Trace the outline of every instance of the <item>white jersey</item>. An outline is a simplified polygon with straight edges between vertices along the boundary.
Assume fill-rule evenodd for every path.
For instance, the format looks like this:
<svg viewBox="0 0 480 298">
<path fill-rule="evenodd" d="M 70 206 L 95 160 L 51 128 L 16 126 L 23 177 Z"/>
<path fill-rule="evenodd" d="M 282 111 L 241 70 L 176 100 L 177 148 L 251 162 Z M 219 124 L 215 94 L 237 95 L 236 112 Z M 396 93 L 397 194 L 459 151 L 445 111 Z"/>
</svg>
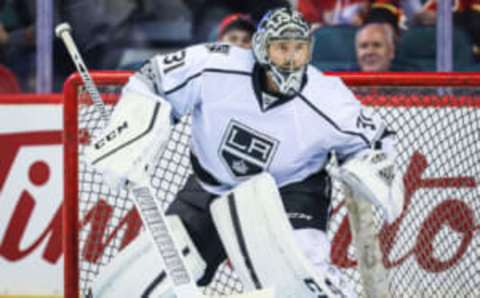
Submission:
<svg viewBox="0 0 480 298">
<path fill-rule="evenodd" d="M 249 177 L 263 171 L 271 173 L 279 186 L 300 181 L 322 169 L 326 164 L 330 152 L 334 150 L 339 158 L 344 158 L 370 147 L 375 138 L 383 134 L 381 121 L 369 111 L 362 108 L 359 102 L 339 78 L 325 75 L 312 66 L 307 68 L 306 81 L 300 93 L 292 98 L 280 98 L 262 91 L 258 65 L 255 61 L 252 51 L 224 44 L 205 44 L 194 46 L 168 55 L 153 57 L 129 82 L 127 88 L 159 95 L 171 103 L 174 118 L 179 118 L 187 114 L 192 114 L 192 134 L 191 147 L 194 163 L 194 170 L 207 191 L 218 194 L 230 189 Z"/>
</svg>

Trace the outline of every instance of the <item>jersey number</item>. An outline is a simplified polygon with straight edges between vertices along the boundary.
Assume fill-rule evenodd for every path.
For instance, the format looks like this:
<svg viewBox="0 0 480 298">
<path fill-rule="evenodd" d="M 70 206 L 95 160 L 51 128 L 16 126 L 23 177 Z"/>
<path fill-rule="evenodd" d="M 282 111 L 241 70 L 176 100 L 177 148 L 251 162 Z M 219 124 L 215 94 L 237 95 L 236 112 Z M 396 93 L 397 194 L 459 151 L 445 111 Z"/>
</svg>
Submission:
<svg viewBox="0 0 480 298">
<path fill-rule="evenodd" d="M 375 130 L 376 128 L 374 121 L 372 118 L 366 116 L 362 110 L 360 113 L 360 114 L 357 119 L 357 123 L 356 124 L 358 128 L 368 129 Z"/>
<path fill-rule="evenodd" d="M 165 66 L 164 72 L 165 74 L 175 69 L 184 65 L 185 65 L 186 50 L 182 50 L 167 55 L 164 57 L 163 62 Z"/>
</svg>

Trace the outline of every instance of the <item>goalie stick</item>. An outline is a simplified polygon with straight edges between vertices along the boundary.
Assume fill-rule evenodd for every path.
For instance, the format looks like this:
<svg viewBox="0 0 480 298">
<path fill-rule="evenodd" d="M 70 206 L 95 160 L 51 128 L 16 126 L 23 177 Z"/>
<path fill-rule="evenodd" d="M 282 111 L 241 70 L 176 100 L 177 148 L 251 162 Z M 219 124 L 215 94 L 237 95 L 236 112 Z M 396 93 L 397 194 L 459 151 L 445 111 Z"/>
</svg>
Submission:
<svg viewBox="0 0 480 298">
<path fill-rule="evenodd" d="M 146 229 L 150 235 L 158 250 L 161 256 L 168 275 L 174 286 L 174 291 L 178 298 L 198 298 L 203 297 L 185 263 L 180 251 L 176 245 L 164 214 L 157 201 L 153 196 L 148 182 L 146 181 L 140 185 L 136 185 L 132 187 L 130 192 Z M 108 120 L 109 116 L 104 103 L 96 86 L 90 75 L 71 35 L 71 26 L 65 22 L 56 26 L 55 30 L 56 36 L 63 41 L 85 85 L 87 91 L 92 98 L 95 107 L 100 112 L 103 119 Z"/>
</svg>

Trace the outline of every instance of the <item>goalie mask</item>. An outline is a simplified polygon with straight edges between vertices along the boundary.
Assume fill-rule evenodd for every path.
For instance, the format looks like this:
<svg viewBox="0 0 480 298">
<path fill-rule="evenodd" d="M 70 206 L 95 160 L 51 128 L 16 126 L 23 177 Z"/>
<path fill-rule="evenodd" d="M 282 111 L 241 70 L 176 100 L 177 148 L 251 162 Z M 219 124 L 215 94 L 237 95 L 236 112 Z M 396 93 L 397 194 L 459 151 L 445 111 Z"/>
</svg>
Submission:
<svg viewBox="0 0 480 298">
<path fill-rule="evenodd" d="M 252 44 L 255 57 L 258 63 L 269 72 L 274 83 L 278 87 L 278 91 L 283 94 L 292 95 L 299 91 L 302 85 L 302 80 L 311 57 L 313 42 L 309 24 L 305 21 L 303 17 L 299 12 L 286 8 L 281 8 L 270 11 L 266 14 L 259 23 L 256 33 L 252 36 Z M 289 42 L 295 43 L 288 45 Z M 279 50 L 272 51 L 278 48 Z M 282 61 L 285 63 L 278 63 Z"/>
</svg>

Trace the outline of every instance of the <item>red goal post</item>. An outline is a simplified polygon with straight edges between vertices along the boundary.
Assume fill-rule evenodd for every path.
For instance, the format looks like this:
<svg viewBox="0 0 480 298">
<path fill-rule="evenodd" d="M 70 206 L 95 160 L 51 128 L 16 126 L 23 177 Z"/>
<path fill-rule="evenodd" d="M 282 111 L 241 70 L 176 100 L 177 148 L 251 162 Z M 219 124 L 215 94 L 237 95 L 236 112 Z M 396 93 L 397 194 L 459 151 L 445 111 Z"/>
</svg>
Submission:
<svg viewBox="0 0 480 298">
<path fill-rule="evenodd" d="M 480 157 L 480 73 L 341 73 L 341 77 L 363 103 L 374 108 L 399 135 L 397 163 L 403 174 L 406 190 L 404 209 L 400 217 L 391 225 L 380 224 L 379 215 L 377 220 L 384 263 L 389 272 L 391 293 L 395 297 L 480 297 L 480 277 L 478 270 L 478 248 L 480 244 L 480 195 L 479 191 Z M 88 95 L 82 86 L 80 76 L 75 74 L 66 81 L 64 88 L 64 253 L 64 295 L 69 298 L 85 296 L 98 270 L 137 235 L 141 227 L 140 219 L 128 201 L 128 193 L 113 194 L 101 181 L 101 176 L 82 162 L 82 148 L 102 124 L 100 114 L 94 110 Z M 158 190 L 157 196 L 166 207 L 171 201 L 189 173 L 188 152 L 189 119 L 178 125 L 162 159 L 151 184 Z M 362 295 L 363 291 L 359 279 L 341 189 L 335 188 L 328 234 L 332 242 L 331 261 L 355 281 L 357 290 Z M 93 72 L 92 76 L 107 104 L 114 105 L 118 98 L 121 87 L 127 82 L 130 72 Z M 213 283 L 205 290 L 205 294 L 227 294 L 240 292 L 243 288 L 227 265 L 219 270 Z"/>
</svg>

